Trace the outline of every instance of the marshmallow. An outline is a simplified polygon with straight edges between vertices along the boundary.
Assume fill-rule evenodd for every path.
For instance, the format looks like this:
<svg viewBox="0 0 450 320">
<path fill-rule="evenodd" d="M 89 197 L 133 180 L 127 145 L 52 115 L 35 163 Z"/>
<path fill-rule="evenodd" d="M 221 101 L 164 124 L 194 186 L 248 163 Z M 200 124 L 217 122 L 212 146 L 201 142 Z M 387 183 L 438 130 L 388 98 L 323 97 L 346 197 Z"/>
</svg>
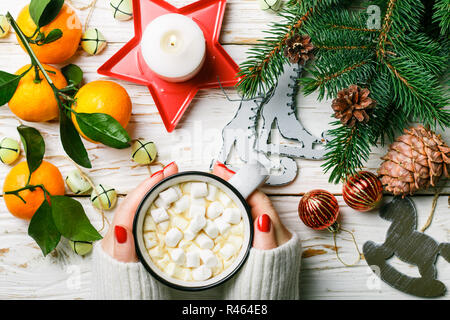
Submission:
<svg viewBox="0 0 450 320">
<path fill-rule="evenodd" d="M 197 205 L 192 204 L 190 209 L 189 212 L 189 218 L 193 219 L 200 216 L 203 217 L 205 216 L 206 209 L 205 206 Z"/>
<path fill-rule="evenodd" d="M 150 249 L 156 246 L 159 243 L 156 240 L 145 238 L 145 245 L 147 249 Z"/>
<path fill-rule="evenodd" d="M 219 243 L 215 245 L 212 250 L 215 254 L 216 253 L 220 250 L 221 246 Z"/>
<path fill-rule="evenodd" d="M 206 207 L 206 202 L 205 198 L 197 198 L 191 197 L 190 200 L 190 204 L 192 205 L 196 205 Z"/>
<path fill-rule="evenodd" d="M 228 197 L 225 193 L 221 192 L 219 194 L 219 199 L 225 208 L 226 207 L 232 202 L 230 201 L 232 201 L 230 197 Z"/>
<path fill-rule="evenodd" d="M 190 192 L 192 197 L 196 198 L 200 198 L 205 197 L 208 195 L 208 191 L 207 184 L 203 182 L 193 182 L 191 186 L 191 188 Z"/>
<path fill-rule="evenodd" d="M 200 248 L 205 249 L 212 249 L 214 246 L 214 241 L 205 234 L 201 233 L 196 237 L 194 241 L 198 244 Z"/>
<path fill-rule="evenodd" d="M 201 260 L 205 266 L 211 268 L 215 267 L 218 263 L 218 259 L 214 253 L 210 250 L 201 250 L 200 252 L 200 256 Z"/>
<path fill-rule="evenodd" d="M 190 269 L 188 268 L 183 268 L 180 276 L 180 279 L 184 281 L 191 281 L 192 279 L 192 273 Z"/>
<path fill-rule="evenodd" d="M 219 259 L 217 259 L 217 263 L 218 262 L 216 266 L 212 269 L 213 273 L 213 276 L 216 276 L 222 272 L 224 268 L 223 269 L 223 264 L 221 260 Z"/>
<path fill-rule="evenodd" d="M 212 202 L 209 206 L 207 210 L 206 216 L 211 219 L 215 219 L 216 218 L 222 214 L 224 210 L 224 205 L 223 207 L 222 203 L 215 201 L 217 202 Z"/>
<path fill-rule="evenodd" d="M 176 228 L 172 228 L 166 233 L 165 238 L 165 242 L 168 247 L 176 247 L 176 246 L 181 239 L 183 238 L 183 234 L 180 230 Z"/>
<path fill-rule="evenodd" d="M 235 252 L 235 248 L 233 245 L 229 244 L 225 244 L 222 249 L 219 250 L 220 255 L 226 260 L 227 260 L 233 256 Z"/>
<path fill-rule="evenodd" d="M 205 227 L 207 222 L 205 217 L 203 216 L 197 216 L 192 219 L 188 229 L 194 233 L 197 233 Z"/>
<path fill-rule="evenodd" d="M 186 194 L 186 193 L 190 193 L 192 183 L 190 182 L 185 182 L 187 183 L 183 183 L 181 186 L 181 188 L 182 192 Z"/>
<path fill-rule="evenodd" d="M 211 277 L 212 273 L 211 269 L 203 265 L 193 270 L 192 273 L 193 279 L 197 281 L 203 281 L 208 279 Z"/>
<path fill-rule="evenodd" d="M 222 235 L 229 231 L 231 227 L 231 225 L 222 218 L 224 217 L 220 217 L 215 220 L 215 223 L 219 230 L 220 234 L 222 234 Z"/>
<path fill-rule="evenodd" d="M 169 204 L 170 204 L 180 199 L 180 195 L 181 191 L 179 191 L 176 189 L 171 187 L 171 188 L 168 189 L 164 191 L 159 194 L 159 197 L 164 203 Z"/>
<path fill-rule="evenodd" d="M 189 225 L 189 221 L 179 216 L 175 216 L 172 221 L 172 225 L 175 227 L 176 227 L 181 230 L 185 230 Z"/>
<path fill-rule="evenodd" d="M 223 213 L 223 217 L 224 221 L 225 221 L 232 224 L 238 224 L 241 220 L 241 212 L 239 209 L 235 208 L 226 208 Z"/>
<path fill-rule="evenodd" d="M 237 251 L 239 251 L 242 245 L 243 241 L 242 237 L 234 235 L 232 235 L 228 237 L 227 242 L 233 245 Z"/>
<path fill-rule="evenodd" d="M 217 226 L 213 221 L 208 219 L 205 227 L 204 228 L 205 233 L 210 237 L 213 239 L 215 239 L 219 234 L 219 230 Z"/>
<path fill-rule="evenodd" d="M 157 261 L 157 263 L 160 267 L 160 268 L 164 269 L 167 268 L 168 264 L 171 263 L 170 258 L 168 255 L 169 254 L 164 254 L 163 258 Z"/>
<path fill-rule="evenodd" d="M 166 203 L 162 198 L 158 196 L 158 197 L 154 202 L 155 205 L 159 208 L 168 209 L 170 205 L 171 204 Z"/>
<path fill-rule="evenodd" d="M 198 232 L 193 232 L 189 227 L 188 229 L 184 231 L 184 239 L 188 241 L 192 240 L 196 237 L 197 233 Z"/>
<path fill-rule="evenodd" d="M 168 230 L 169 226 L 169 221 L 165 221 L 158 224 L 158 229 L 162 232 L 166 232 Z"/>
<path fill-rule="evenodd" d="M 149 231 L 156 231 L 156 226 L 154 220 L 152 219 L 147 216 L 144 222 L 143 230 L 144 232 Z"/>
<path fill-rule="evenodd" d="M 200 257 L 199 252 L 195 251 L 190 251 L 192 252 L 187 252 L 186 257 L 186 266 L 190 268 L 194 268 L 199 266 L 200 264 Z"/>
<path fill-rule="evenodd" d="M 186 211 L 189 207 L 190 203 L 189 196 L 186 195 L 182 197 L 177 201 L 175 202 L 174 207 L 173 209 L 176 214 L 180 214 Z"/>
<path fill-rule="evenodd" d="M 172 262 L 170 262 L 169 264 L 168 262 L 166 269 L 165 267 L 165 271 L 169 276 L 179 278 L 182 274 L 182 270 L 176 263 Z"/>
<path fill-rule="evenodd" d="M 157 246 L 148 251 L 149 255 L 154 259 L 159 259 L 163 258 L 164 254 L 162 247 L 158 246 Z"/>
<path fill-rule="evenodd" d="M 233 234 L 242 236 L 243 234 L 244 229 L 244 225 L 242 221 L 239 224 L 232 226 L 231 231 Z"/>
<path fill-rule="evenodd" d="M 177 248 L 170 251 L 170 254 L 172 261 L 179 265 L 183 265 L 184 264 L 186 259 L 186 255 L 183 249 Z"/>
<path fill-rule="evenodd" d="M 184 239 L 180 241 L 178 245 L 178 248 L 180 248 L 184 250 L 188 248 L 192 243 L 191 241 L 185 240 Z M 183 235 L 186 236 L 186 233 Z"/>
<path fill-rule="evenodd" d="M 215 185 L 209 184 L 208 185 L 208 193 L 206 199 L 209 201 L 215 201 L 217 195 L 218 189 Z"/>
<path fill-rule="evenodd" d="M 151 210 L 151 215 L 155 223 L 160 223 L 169 220 L 169 216 L 164 208 L 157 208 Z"/>
</svg>

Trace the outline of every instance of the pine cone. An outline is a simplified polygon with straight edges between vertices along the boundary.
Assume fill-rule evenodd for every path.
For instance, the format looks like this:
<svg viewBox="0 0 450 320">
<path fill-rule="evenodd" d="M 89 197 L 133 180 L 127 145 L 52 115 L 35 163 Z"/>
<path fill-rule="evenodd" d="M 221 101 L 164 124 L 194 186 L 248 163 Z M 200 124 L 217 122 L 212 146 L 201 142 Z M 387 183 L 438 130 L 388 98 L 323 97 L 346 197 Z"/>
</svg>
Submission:
<svg viewBox="0 0 450 320">
<path fill-rule="evenodd" d="M 303 35 L 295 34 L 290 38 L 286 41 L 286 45 L 284 49 L 284 55 L 288 58 L 291 63 L 299 63 L 303 65 L 310 59 L 313 57 L 311 52 L 314 48 L 311 42 L 311 38 L 307 35 Z"/>
<path fill-rule="evenodd" d="M 357 121 L 365 123 L 370 119 L 367 111 L 375 107 L 376 101 L 368 97 L 370 92 L 367 88 L 363 89 L 356 85 L 351 85 L 351 86 L 338 92 L 337 98 L 332 101 L 332 108 L 335 112 L 335 118 L 340 119 L 341 123 L 349 127 L 353 127 Z"/>
<path fill-rule="evenodd" d="M 433 131 L 425 129 L 423 126 L 403 130 L 405 134 L 397 138 L 395 142 L 390 145 L 388 153 L 382 158 L 384 161 L 378 171 L 385 189 L 395 195 L 403 195 L 412 194 L 421 189 L 425 189 L 436 184 L 442 175 L 449 178 L 450 164 L 450 149 L 441 138 L 440 135 L 436 135 Z"/>
</svg>

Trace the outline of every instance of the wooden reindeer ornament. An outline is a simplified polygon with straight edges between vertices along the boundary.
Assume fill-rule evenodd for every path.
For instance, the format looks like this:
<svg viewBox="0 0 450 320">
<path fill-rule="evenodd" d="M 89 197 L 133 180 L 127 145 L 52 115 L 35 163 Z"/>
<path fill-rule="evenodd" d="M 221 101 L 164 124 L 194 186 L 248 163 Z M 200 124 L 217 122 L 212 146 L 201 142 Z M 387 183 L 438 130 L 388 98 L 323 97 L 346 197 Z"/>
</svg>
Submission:
<svg viewBox="0 0 450 320">
<path fill-rule="evenodd" d="M 396 197 L 389 203 L 383 206 L 380 210 L 380 215 L 384 220 L 393 221 L 387 232 L 386 239 L 383 244 L 378 245 L 371 241 L 366 242 L 363 247 L 363 253 L 368 264 L 377 275 L 385 282 L 391 286 L 403 292 L 420 297 L 436 297 L 444 295 L 446 291 L 445 285 L 440 281 L 436 279 L 436 269 L 435 264 L 438 256 L 441 255 L 450 263 L 450 243 L 439 243 L 424 233 L 416 231 L 417 223 L 417 212 L 413 202 L 409 197 L 404 198 Z M 395 254 L 400 260 L 417 266 L 421 277 L 410 277 L 400 272 L 386 262 Z"/>
</svg>

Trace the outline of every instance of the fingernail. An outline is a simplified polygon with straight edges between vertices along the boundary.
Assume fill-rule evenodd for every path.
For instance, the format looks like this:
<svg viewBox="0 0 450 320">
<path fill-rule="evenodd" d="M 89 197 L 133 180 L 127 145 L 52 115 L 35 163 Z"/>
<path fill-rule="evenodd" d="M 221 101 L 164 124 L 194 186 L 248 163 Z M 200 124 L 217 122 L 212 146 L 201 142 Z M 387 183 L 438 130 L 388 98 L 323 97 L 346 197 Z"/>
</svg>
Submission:
<svg viewBox="0 0 450 320">
<path fill-rule="evenodd" d="M 271 220 L 269 216 L 270 215 L 264 214 L 258 218 L 257 225 L 258 229 L 262 232 L 269 232 L 270 230 L 271 224 Z"/>
<path fill-rule="evenodd" d="M 126 242 L 127 240 L 127 232 L 125 228 L 120 226 L 115 226 L 115 235 L 117 242 L 121 244 Z"/>
<path fill-rule="evenodd" d="M 235 171 L 234 171 L 230 169 L 225 165 L 222 163 L 218 161 L 217 160 L 217 164 L 220 168 L 221 167 L 225 169 L 229 172 L 235 174 Z"/>
<path fill-rule="evenodd" d="M 164 167 L 163 170 L 164 170 L 169 167 L 175 164 L 175 161 L 172 162 Z"/>
<path fill-rule="evenodd" d="M 163 172 L 163 170 L 160 170 L 154 173 L 150 176 L 151 178 L 159 174 L 162 174 Z"/>
</svg>

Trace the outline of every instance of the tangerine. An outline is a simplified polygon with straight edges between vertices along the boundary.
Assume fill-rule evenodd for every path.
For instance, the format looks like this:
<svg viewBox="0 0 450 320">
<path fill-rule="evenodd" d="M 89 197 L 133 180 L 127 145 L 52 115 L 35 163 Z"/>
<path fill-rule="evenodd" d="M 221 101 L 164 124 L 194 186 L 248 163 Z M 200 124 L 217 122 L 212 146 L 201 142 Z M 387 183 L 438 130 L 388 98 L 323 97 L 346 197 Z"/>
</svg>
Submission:
<svg viewBox="0 0 450 320">
<path fill-rule="evenodd" d="M 55 29 L 60 29 L 63 34 L 61 38 L 53 42 L 39 46 L 35 44 L 29 44 L 40 62 L 45 63 L 63 63 L 72 57 L 76 52 L 79 46 L 82 34 L 82 25 L 74 9 L 65 3 L 56 18 L 47 25 L 40 28 L 41 32 L 47 35 L 51 31 Z M 30 37 L 34 34 L 37 27 L 30 15 L 29 10 L 29 4 L 22 9 L 17 19 L 17 22 L 22 31 L 26 36 Z M 23 50 L 25 48 L 18 38 L 18 40 Z M 36 34 L 33 38 L 34 40 L 37 36 Z"/>
<path fill-rule="evenodd" d="M 12 98 L 9 102 L 9 107 L 14 114 L 23 120 L 33 122 L 43 122 L 52 120 L 58 117 L 59 113 L 58 103 L 51 87 L 43 75 L 41 71 L 39 71 L 39 76 L 40 80 L 36 82 L 36 78 L 35 69 L 30 67 L 30 65 L 26 65 L 17 71 L 16 74 L 21 74 L 29 68 L 30 70 L 22 77 L 16 90 Z M 67 81 L 61 72 L 57 69 L 48 65 L 43 65 L 44 68 L 52 81 L 57 88 L 61 89 L 67 86 Z"/>
<path fill-rule="evenodd" d="M 9 191 L 14 191 L 25 187 L 27 184 L 29 176 L 29 170 L 27 162 L 21 162 L 11 169 L 4 182 L 3 189 L 5 203 L 10 213 L 19 218 L 30 220 L 34 214 L 44 201 L 44 193 L 42 189 L 38 187 L 33 190 L 24 190 L 19 192 L 20 197 L 25 201 L 25 203 L 18 197 L 13 194 L 4 194 Z M 65 192 L 64 181 L 59 169 L 52 164 L 46 161 L 42 161 L 40 167 L 32 173 L 29 185 L 43 185 L 50 195 L 64 195 Z"/>
<path fill-rule="evenodd" d="M 89 83 L 83 86 L 78 92 L 75 97 L 75 101 L 73 105 L 74 111 L 78 113 L 103 113 L 109 115 L 119 122 L 121 126 L 125 129 L 127 126 L 131 117 L 132 107 L 132 102 L 126 90 L 120 85 L 111 81 L 98 80 Z M 87 141 L 95 142 L 85 136 L 79 127 L 76 119 L 76 115 L 72 113 L 72 120 L 77 130 Z"/>
</svg>

